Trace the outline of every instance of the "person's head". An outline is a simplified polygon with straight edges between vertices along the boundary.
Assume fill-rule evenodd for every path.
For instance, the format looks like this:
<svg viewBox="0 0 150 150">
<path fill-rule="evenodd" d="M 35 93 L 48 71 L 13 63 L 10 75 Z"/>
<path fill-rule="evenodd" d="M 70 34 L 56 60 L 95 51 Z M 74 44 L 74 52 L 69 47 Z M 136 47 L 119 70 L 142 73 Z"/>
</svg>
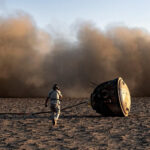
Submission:
<svg viewBox="0 0 150 150">
<path fill-rule="evenodd" d="M 59 90 L 59 88 L 57 84 L 54 84 L 53 86 L 53 90 Z"/>
</svg>

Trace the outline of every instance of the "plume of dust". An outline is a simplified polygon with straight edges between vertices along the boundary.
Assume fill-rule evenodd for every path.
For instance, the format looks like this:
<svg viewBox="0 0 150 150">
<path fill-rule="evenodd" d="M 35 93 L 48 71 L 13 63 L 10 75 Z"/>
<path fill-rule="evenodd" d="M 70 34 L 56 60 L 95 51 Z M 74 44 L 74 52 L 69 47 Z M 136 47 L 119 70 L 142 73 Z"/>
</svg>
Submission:
<svg viewBox="0 0 150 150">
<path fill-rule="evenodd" d="M 45 33 L 38 29 L 37 28 L 29 16 L 24 14 L 25 15 L 18 15 L 12 16 L 5 18 L 1 18 L 0 21 L 0 71 L 1 69 L 0 78 L 0 95 L 4 97 L 21 97 L 40 96 L 43 90 L 40 90 L 41 93 L 39 95 L 39 88 L 43 86 L 45 82 L 45 81 L 42 75 L 42 62 L 44 58 L 45 52 L 47 49 L 49 45 L 50 48 L 50 38 L 47 33 Z M 41 49 L 41 51 L 38 50 Z"/>
<path fill-rule="evenodd" d="M 0 18 L 0 71 L 1 69 L 0 78 L 0 95 L 3 97 L 31 97 L 46 96 L 53 83 L 58 83 L 66 96 L 75 96 L 73 97 L 89 96 L 89 95 L 93 89 L 89 88 L 89 82 L 96 82 L 98 84 L 105 81 L 113 79 L 119 76 L 123 77 L 131 92 L 131 95 L 138 96 L 150 96 L 149 88 L 150 84 L 148 79 L 150 72 L 148 64 L 150 63 L 149 55 L 150 53 L 150 34 L 140 29 L 130 29 L 126 27 L 121 27 L 111 28 L 104 33 L 95 27 L 89 24 L 81 25 L 77 33 L 77 42 L 73 43 L 63 39 L 54 39 L 47 33 L 38 29 L 30 17 L 26 15 L 22 15 L 20 16 L 13 16 L 6 18 Z"/>
</svg>

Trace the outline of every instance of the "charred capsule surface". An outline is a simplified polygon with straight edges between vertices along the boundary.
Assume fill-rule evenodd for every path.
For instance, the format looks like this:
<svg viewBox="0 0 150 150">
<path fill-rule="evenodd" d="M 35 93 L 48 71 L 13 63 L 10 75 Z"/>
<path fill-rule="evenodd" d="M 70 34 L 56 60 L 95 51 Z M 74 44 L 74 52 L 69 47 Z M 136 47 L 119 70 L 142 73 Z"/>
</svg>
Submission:
<svg viewBox="0 0 150 150">
<path fill-rule="evenodd" d="M 130 112 L 131 102 L 131 98 L 129 90 L 126 84 L 121 77 L 120 77 L 113 80 L 105 82 L 97 86 L 94 90 L 91 95 L 90 102 L 91 100 L 91 105 L 94 110 L 96 110 L 96 112 L 106 116 L 128 116 L 129 112 Z"/>
</svg>

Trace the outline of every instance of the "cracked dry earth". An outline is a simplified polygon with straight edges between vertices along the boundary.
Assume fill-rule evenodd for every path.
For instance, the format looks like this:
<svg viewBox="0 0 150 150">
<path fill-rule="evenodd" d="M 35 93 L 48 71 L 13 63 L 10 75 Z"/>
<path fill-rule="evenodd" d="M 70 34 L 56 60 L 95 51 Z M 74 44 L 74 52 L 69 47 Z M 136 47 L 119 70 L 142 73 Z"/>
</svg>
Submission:
<svg viewBox="0 0 150 150">
<path fill-rule="evenodd" d="M 46 112 L 50 109 L 44 107 L 45 98 L 1 98 L 0 101 L 0 150 L 13 150 L 17 149 L 22 150 L 61 150 L 65 150 L 70 149 L 74 150 L 78 149 L 83 150 L 99 150 L 97 149 L 103 150 L 122 149 L 120 150 L 138 149 L 149 150 L 150 148 L 150 98 L 132 98 L 132 102 L 131 111 L 128 117 L 104 117 L 97 113 L 90 107 L 88 107 L 87 103 L 81 103 L 87 101 L 87 99 L 81 98 L 66 98 L 61 104 L 63 108 L 67 108 L 62 111 L 57 127 L 52 127 L 51 122 L 49 119 L 50 113 Z M 33 114 L 37 112 L 40 113 Z"/>
</svg>

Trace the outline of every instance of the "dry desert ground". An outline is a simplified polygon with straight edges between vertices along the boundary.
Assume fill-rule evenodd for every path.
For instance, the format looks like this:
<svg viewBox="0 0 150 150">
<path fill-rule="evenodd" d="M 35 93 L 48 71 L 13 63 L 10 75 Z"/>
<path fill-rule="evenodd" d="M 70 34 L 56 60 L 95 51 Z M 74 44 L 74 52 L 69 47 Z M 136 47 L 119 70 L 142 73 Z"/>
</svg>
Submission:
<svg viewBox="0 0 150 150">
<path fill-rule="evenodd" d="M 137 149 L 150 150 L 150 98 L 147 97 L 143 98 L 132 98 L 131 112 L 128 117 L 105 117 L 101 115 L 96 113 L 93 109 L 86 104 L 88 99 L 84 98 L 65 98 L 61 104 L 62 110 L 60 118 L 56 127 L 52 127 L 50 119 L 49 107 L 45 108 L 44 106 L 45 98 L 1 98 L 0 101 L 0 150 L 13 150 L 17 149 L 22 150 L 67 150 L 69 149 L 74 150 L 78 149 L 83 150 L 111 150 L 115 150 L 119 149 L 124 150 Z"/>
</svg>

